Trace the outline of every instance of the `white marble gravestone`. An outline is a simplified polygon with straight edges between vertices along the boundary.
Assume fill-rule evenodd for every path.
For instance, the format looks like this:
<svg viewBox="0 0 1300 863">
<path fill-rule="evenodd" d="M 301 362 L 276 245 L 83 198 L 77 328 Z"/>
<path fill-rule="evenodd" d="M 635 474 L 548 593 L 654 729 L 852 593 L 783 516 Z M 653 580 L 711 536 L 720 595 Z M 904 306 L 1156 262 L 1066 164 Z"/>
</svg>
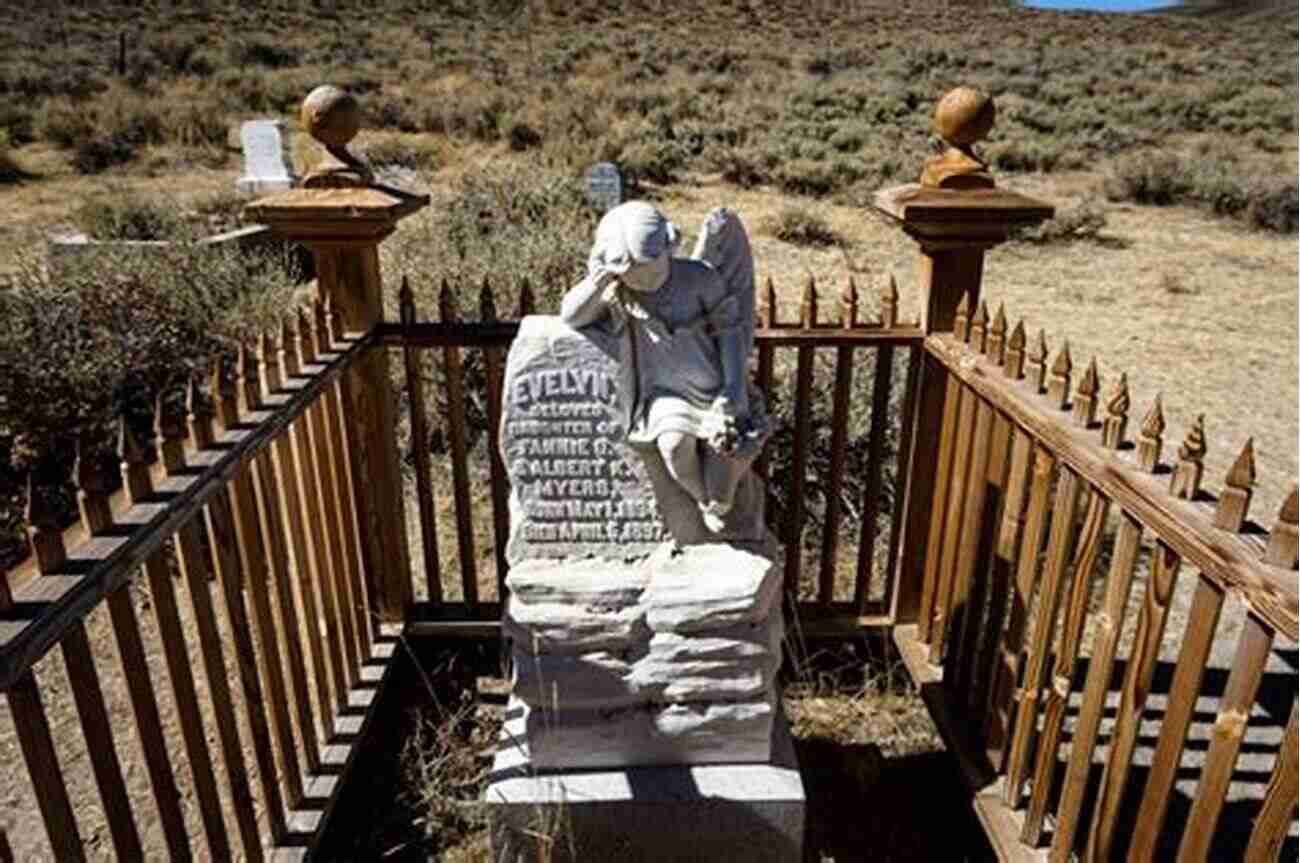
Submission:
<svg viewBox="0 0 1300 863">
<path fill-rule="evenodd" d="M 652 552 L 667 535 L 656 509 L 654 491 L 641 459 L 624 442 L 617 397 L 617 339 L 593 327 L 580 334 L 555 317 L 538 315 L 525 317 L 507 358 L 501 426 L 501 450 L 511 487 L 511 532 L 506 557 L 512 565 L 529 558 L 560 558 L 596 554 L 632 558 Z"/>
<path fill-rule="evenodd" d="M 263 119 L 248 121 L 242 124 L 240 131 L 241 146 L 244 157 L 244 175 L 236 181 L 236 188 L 240 193 L 252 196 L 287 190 L 295 186 L 296 182 L 289 153 L 290 133 L 283 121 Z"/>
<path fill-rule="evenodd" d="M 622 176 L 617 166 L 609 162 L 600 162 L 589 168 L 586 174 L 586 193 L 589 204 L 602 214 L 617 206 L 623 202 L 623 187 Z"/>
</svg>

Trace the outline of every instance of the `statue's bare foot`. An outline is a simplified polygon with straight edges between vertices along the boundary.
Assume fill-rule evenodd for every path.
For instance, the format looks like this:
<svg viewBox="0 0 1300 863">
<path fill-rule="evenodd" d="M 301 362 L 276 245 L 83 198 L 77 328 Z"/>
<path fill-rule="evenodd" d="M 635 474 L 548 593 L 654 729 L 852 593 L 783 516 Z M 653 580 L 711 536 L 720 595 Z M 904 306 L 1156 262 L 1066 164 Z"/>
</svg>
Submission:
<svg viewBox="0 0 1300 863">
<path fill-rule="evenodd" d="M 699 505 L 703 522 L 711 533 L 720 533 L 725 525 L 724 519 L 730 510 L 730 505 L 717 501 L 708 501 Z"/>
</svg>

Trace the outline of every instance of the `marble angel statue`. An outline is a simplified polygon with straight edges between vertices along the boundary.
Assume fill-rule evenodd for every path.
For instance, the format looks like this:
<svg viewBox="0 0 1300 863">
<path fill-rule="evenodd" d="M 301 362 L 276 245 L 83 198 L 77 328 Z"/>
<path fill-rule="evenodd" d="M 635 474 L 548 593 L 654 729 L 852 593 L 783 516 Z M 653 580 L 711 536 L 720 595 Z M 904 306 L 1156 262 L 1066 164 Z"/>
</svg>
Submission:
<svg viewBox="0 0 1300 863">
<path fill-rule="evenodd" d="M 561 318 L 576 329 L 604 320 L 621 336 L 621 408 L 628 442 L 647 459 L 659 455 L 668 474 L 698 507 L 704 526 L 713 534 L 723 530 L 735 501 L 737 488 L 771 431 L 760 391 L 750 386 L 747 365 L 754 333 L 754 282 L 752 253 L 743 225 L 733 213 L 719 207 L 707 215 L 692 258 L 673 257 L 679 233 L 660 211 L 647 203 L 632 201 L 608 211 L 598 225 L 585 279 L 568 291 L 562 302 Z"/>
</svg>

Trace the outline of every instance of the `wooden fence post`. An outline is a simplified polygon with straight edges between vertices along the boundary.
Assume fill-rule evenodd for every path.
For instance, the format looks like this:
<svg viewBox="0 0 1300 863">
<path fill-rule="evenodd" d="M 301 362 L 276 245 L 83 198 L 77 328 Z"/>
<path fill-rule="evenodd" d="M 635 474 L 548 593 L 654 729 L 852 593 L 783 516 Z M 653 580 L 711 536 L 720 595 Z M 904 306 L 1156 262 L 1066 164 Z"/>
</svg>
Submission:
<svg viewBox="0 0 1300 863">
<path fill-rule="evenodd" d="M 305 178 L 302 187 L 253 202 L 244 212 L 250 219 L 272 226 L 283 238 L 306 244 L 313 252 L 317 273 L 318 299 L 327 300 L 340 315 L 344 331 L 366 331 L 382 320 L 384 307 L 377 246 L 395 230 L 398 220 L 428 205 L 429 198 L 375 184 L 366 168 L 346 152 L 346 144 L 359 128 L 360 109 L 354 99 L 336 88 L 321 87 L 303 101 L 302 122 L 334 159 Z M 371 611 L 382 621 L 400 621 L 413 599 L 402 481 L 396 443 L 396 410 L 387 352 L 379 347 L 360 359 L 353 373 L 342 384 L 354 408 L 345 431 L 351 445 L 356 447 L 353 468 L 360 549 Z"/>
<path fill-rule="evenodd" d="M 986 96 L 972 102 L 978 110 L 972 115 L 952 112 L 953 94 L 970 94 L 969 88 L 960 88 L 940 101 L 935 113 L 934 127 L 953 147 L 922 173 L 922 182 L 879 191 L 873 205 L 920 244 L 920 325 L 926 334 L 952 332 L 962 299 L 970 310 L 979 309 L 985 251 L 1006 240 L 1014 227 L 1033 225 L 1054 215 L 1051 205 L 994 186 L 986 167 L 971 157 L 972 170 L 960 169 L 962 155 L 992 127 L 993 104 Z M 932 504 L 946 497 L 947 489 L 935 489 L 945 402 L 957 393 L 947 386 L 943 366 L 925 353 L 913 416 L 903 418 L 910 425 L 912 445 L 910 463 L 901 467 L 905 473 L 903 534 L 900 543 L 894 611 L 895 623 L 915 623 L 920 608 L 926 540 L 932 513 L 941 514 L 944 508 Z"/>
</svg>

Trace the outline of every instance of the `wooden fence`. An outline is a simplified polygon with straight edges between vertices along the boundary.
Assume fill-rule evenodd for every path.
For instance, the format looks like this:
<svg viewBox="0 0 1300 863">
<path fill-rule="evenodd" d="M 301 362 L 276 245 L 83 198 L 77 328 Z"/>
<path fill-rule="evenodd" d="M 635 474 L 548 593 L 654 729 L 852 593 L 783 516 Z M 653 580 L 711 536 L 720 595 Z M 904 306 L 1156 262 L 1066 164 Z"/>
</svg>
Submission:
<svg viewBox="0 0 1300 863">
<path fill-rule="evenodd" d="M 1043 336 L 1030 345 L 1023 327 L 962 302 L 950 334 L 899 323 L 893 282 L 881 293 L 879 319 L 863 322 L 852 282 L 838 299 L 838 315 L 822 315 L 815 285 L 807 285 L 797 323 L 777 319 L 774 288 L 766 286 L 753 373 L 788 424 L 790 450 L 759 465 L 779 510 L 787 590 L 805 633 L 859 633 L 868 626 L 894 626 L 895 640 L 973 786 L 975 806 L 1006 859 L 1107 860 L 1126 847 L 1131 860 L 1153 859 L 1172 840 L 1179 859 L 1207 860 L 1253 707 L 1273 708 L 1261 683 L 1274 637 L 1297 639 L 1295 491 L 1269 534 L 1246 520 L 1255 465 L 1247 444 L 1217 500 L 1200 490 L 1205 432 L 1194 427 L 1167 468 L 1162 461 L 1164 423 L 1156 405 L 1127 445 L 1129 400 L 1123 377 L 1105 390 L 1092 364 L 1075 387 L 1068 348 L 1051 360 Z M 438 322 L 419 322 L 411 289 L 402 286 L 399 319 L 344 335 L 337 315 L 318 305 L 241 357 L 234 379 L 219 369 L 206 395 L 190 382 L 187 426 L 171 400 L 157 408 L 157 457 L 124 425 L 118 445 L 124 489 L 111 497 L 91 440 L 83 440 L 77 474 L 82 525 L 61 533 L 42 484 L 32 487 L 30 516 L 34 577 L 0 581 L 0 678 L 52 850 L 59 859 L 83 859 L 82 808 L 74 804 L 50 724 L 39 662 L 58 645 L 105 825 L 119 859 L 141 857 L 141 825 L 158 825 L 171 856 L 222 859 L 244 856 L 308 854 L 328 818 L 391 662 L 394 632 L 379 623 L 380 591 L 399 585 L 426 598 L 406 605 L 406 632 L 495 634 L 506 572 L 507 486 L 497 447 L 504 354 L 519 324 L 498 319 L 492 290 L 480 291 L 478 321 L 461 320 L 454 291 L 443 286 Z M 386 352 L 402 356 L 421 565 L 374 557 L 373 438 L 358 407 L 363 367 Z M 1241 596 L 1249 607 L 1184 827 L 1166 812 L 1227 595 Z M 1243 853 L 1251 860 L 1273 859 L 1291 824 L 1296 798 L 1296 717 L 1292 698 L 1280 740 L 1262 745 L 1272 776 Z M 1131 768 L 1182 563 L 1195 568 L 1193 599 L 1144 788 L 1132 789 Z M 89 615 L 106 604 L 134 719 L 134 730 L 109 720 Z M 851 520 L 843 509 L 853 392 L 870 392 L 861 498 Z M 155 691 L 130 582 L 142 567 L 171 693 Z M 130 793 L 119 757 L 130 735 L 148 770 L 151 794 Z M 1108 747 L 1099 736 L 1113 675 L 1123 678 Z M 440 410 L 433 410 L 425 383 L 433 361 L 440 361 Z M 428 421 L 444 415 L 446 454 L 431 451 Z M 879 512 L 885 475 L 892 470 L 900 487 L 886 513 Z M 1124 622 L 1133 590 L 1142 597 L 1131 645 Z M 471 402 L 483 406 L 480 446 L 466 420 Z M 182 738 L 184 766 L 167 746 L 173 724 Z M 181 811 L 181 787 L 192 791 L 196 812 Z M 889 405 L 901 401 L 893 447 Z M 810 513 L 814 487 L 826 505 Z M 812 427 L 821 403 L 827 428 Z M 526 288 L 517 311 L 532 311 Z"/>
<path fill-rule="evenodd" d="M 324 820 L 364 727 L 394 645 L 369 618 L 360 564 L 350 377 L 357 360 L 376 343 L 373 335 L 343 336 L 336 317 L 318 305 L 254 352 L 242 350 L 234 379 L 219 365 L 206 396 L 192 380 L 184 407 L 160 398 L 157 411 L 157 458 L 151 465 L 142 439 L 124 420 L 115 456 L 121 460 L 123 491 L 110 499 L 100 448 L 84 437 L 79 447 L 76 479 L 82 524 L 64 534 L 55 523 L 46 487 L 31 487 L 29 517 L 35 577 L 0 591 L 0 679 L 53 854 L 60 860 L 85 859 L 78 819 L 90 811 L 67 790 L 34 666 L 58 644 L 113 849 L 121 860 L 142 859 L 141 828 L 160 824 L 166 852 L 175 859 L 264 859 L 264 846 L 304 850 Z M 119 756 L 130 728 L 110 722 L 85 618 L 100 602 L 106 602 L 152 793 L 152 805 L 128 793 Z M 170 699 L 154 690 L 130 584 L 143 566 L 171 689 Z M 172 761 L 163 726 L 179 726 L 188 769 Z M 196 799 L 201 836 L 183 814 L 180 786 Z M 188 592 L 189 603 L 177 601 L 176 573 Z M 207 687 L 201 687 L 192 653 L 199 654 Z"/>
<path fill-rule="evenodd" d="M 892 279 L 881 291 L 878 320 L 862 321 L 856 285 L 851 280 L 837 299 L 837 321 L 823 321 L 815 282 L 805 285 L 798 322 L 777 320 L 775 287 L 767 284 L 755 334 L 754 377 L 770 403 L 787 404 L 792 444 L 779 486 L 771 475 L 770 450 L 755 466 L 769 484 L 769 510 L 779 499 L 781 517 L 772 526 L 785 545 L 785 586 L 808 633 L 852 632 L 890 620 L 897 597 L 896 574 L 903 497 L 896 493 L 890 513 L 880 513 L 882 477 L 887 469 L 900 477 L 910 457 L 906 418 L 915 390 L 923 334 L 916 325 L 898 324 L 898 290 Z M 427 601 L 416 605 L 411 617 L 417 632 L 491 631 L 499 619 L 507 566 L 504 555 L 508 531 L 508 486 L 498 447 L 504 355 L 517 330 L 519 322 L 498 320 L 496 299 L 489 283 L 480 289 L 477 321 L 466 322 L 458 311 L 457 292 L 444 283 L 439 296 L 439 321 L 420 323 L 411 287 L 404 282 L 400 294 L 400 323 L 381 323 L 376 336 L 382 344 L 401 348 L 411 434 L 422 565 L 419 575 Z M 850 400 L 856 372 L 872 374 L 864 489 L 851 525 L 842 510 Z M 443 520 L 456 546 L 453 552 L 439 542 L 440 501 L 449 490 L 437 488 L 429 448 L 418 443 L 430 439 L 429 419 L 436 414 L 444 417 L 446 459 L 450 475 L 450 511 Z M 485 406 L 482 453 L 487 464 L 475 471 L 466 406 L 470 400 Z M 815 470 L 812 450 L 814 405 L 820 399 L 829 410 L 825 454 Z M 424 383 L 431 370 L 425 352 L 441 361 L 439 382 L 445 390 L 445 411 L 431 412 Z M 901 440 L 893 452 L 886 449 L 891 398 L 903 386 Z M 814 391 L 814 366 L 821 351 L 834 364 L 824 392 Z M 825 506 L 813 524 L 806 504 L 810 484 L 817 483 Z M 532 313 L 532 290 L 526 284 L 520 292 L 518 316 Z M 777 368 L 790 368 L 793 382 L 788 397 L 774 375 Z M 906 353 L 906 375 L 894 374 L 896 350 Z M 484 372 L 471 378 L 464 370 L 473 361 Z M 854 366 L 864 353 L 875 362 Z M 804 554 L 805 546 L 816 548 L 815 560 Z M 475 526 L 491 523 L 490 534 Z M 460 598 L 449 600 L 449 586 Z"/>
<path fill-rule="evenodd" d="M 1249 837 L 1230 853 L 1252 861 L 1277 859 L 1296 805 L 1296 729 L 1294 670 L 1288 675 L 1289 705 L 1276 706 L 1279 680 L 1260 688 L 1274 638 L 1297 639 L 1297 494 L 1294 486 L 1270 534 L 1246 520 L 1255 474 L 1252 442 L 1246 441 L 1217 500 L 1201 489 L 1205 434 L 1199 419 L 1170 458 L 1163 462 L 1165 425 L 1158 398 L 1127 443 L 1130 404 L 1127 379 L 1121 374 L 1104 393 L 1094 360 L 1071 390 L 1075 369 L 1067 343 L 1050 359 L 1045 334 L 1028 344 L 1023 322 L 1009 331 L 1003 310 L 991 319 L 984 303 L 972 314 L 963 298 L 952 333 L 927 336 L 924 348 L 940 392 L 943 418 L 918 622 L 897 628 L 894 636 L 950 743 L 959 752 L 979 813 L 1003 860 L 1095 860 L 1224 859 L 1218 823 L 1253 711 L 1286 728 L 1280 743 L 1255 744 L 1274 764 Z M 1192 579 L 1190 608 L 1144 786 L 1130 776 L 1159 657 L 1179 578 Z M 1197 703 L 1202 696 L 1217 704 L 1191 810 L 1177 820 L 1168 811 Z M 1228 594 L 1243 598 L 1247 610 L 1223 690 L 1210 692 L 1205 671 Z M 1122 682 L 1107 745 L 1098 738 L 1113 678 Z M 1141 598 L 1134 632 L 1127 638 L 1124 624 L 1135 582 Z M 1091 651 L 1085 663 L 1080 652 L 1091 629 Z M 1065 719 L 1078 703 L 1068 742 Z M 1041 847 L 1050 821 L 1050 848 Z"/>
</svg>

